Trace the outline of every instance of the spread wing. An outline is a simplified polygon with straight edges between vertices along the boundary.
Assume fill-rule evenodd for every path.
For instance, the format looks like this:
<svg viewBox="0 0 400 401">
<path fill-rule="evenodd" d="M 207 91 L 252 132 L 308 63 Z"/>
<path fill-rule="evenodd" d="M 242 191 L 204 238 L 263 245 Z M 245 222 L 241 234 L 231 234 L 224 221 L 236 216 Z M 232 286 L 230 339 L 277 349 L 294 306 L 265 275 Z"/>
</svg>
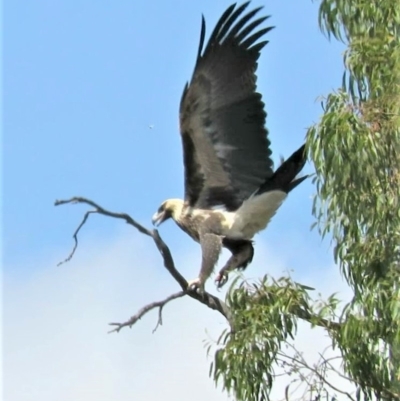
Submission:
<svg viewBox="0 0 400 401">
<path fill-rule="evenodd" d="M 257 62 L 261 49 L 269 42 L 257 40 L 273 28 L 255 29 L 269 17 L 253 18 L 262 7 L 253 10 L 242 16 L 249 2 L 235 9 L 235 4 L 229 7 L 220 18 L 204 50 L 205 22 L 203 17 L 199 48 L 195 69 L 190 83 L 185 86 L 180 105 L 180 128 L 183 146 L 185 173 L 185 200 L 192 206 L 208 209 L 220 205 L 231 211 L 235 210 L 273 173 L 270 146 L 265 125 L 266 115 L 260 93 L 256 93 L 256 76 Z"/>
</svg>

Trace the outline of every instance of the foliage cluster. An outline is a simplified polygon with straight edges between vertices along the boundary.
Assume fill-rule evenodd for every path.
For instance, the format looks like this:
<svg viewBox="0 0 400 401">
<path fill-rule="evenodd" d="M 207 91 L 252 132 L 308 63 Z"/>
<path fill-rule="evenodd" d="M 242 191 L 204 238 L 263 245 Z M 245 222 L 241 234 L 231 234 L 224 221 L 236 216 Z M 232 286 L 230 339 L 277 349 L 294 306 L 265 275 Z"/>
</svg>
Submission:
<svg viewBox="0 0 400 401">
<path fill-rule="evenodd" d="M 344 42 L 347 48 L 344 54 L 344 73 L 340 88 L 327 96 L 322 102 L 323 114 L 319 122 L 308 129 L 307 148 L 315 167 L 314 181 L 316 188 L 313 210 L 319 232 L 332 240 L 335 260 L 353 292 L 353 300 L 343 307 L 333 295 L 324 302 L 310 300 L 307 287 L 295 283 L 289 278 L 274 280 L 265 277 L 255 284 L 235 283 L 228 294 L 227 303 L 233 312 L 234 332 L 224 332 L 219 341 L 220 347 L 211 368 L 211 375 L 240 400 L 253 401 L 267 399 L 274 380 L 274 368 L 282 356 L 283 345 L 295 337 L 298 318 L 324 328 L 332 340 L 332 346 L 339 348 L 343 361 L 343 370 L 356 389 L 355 396 L 342 392 L 352 399 L 400 399 L 400 268 L 399 261 L 400 237 L 400 0 L 320 0 L 319 25 L 326 36 Z M 330 387 L 320 374 L 320 390 Z M 310 392 L 315 390 L 310 383 Z"/>
</svg>

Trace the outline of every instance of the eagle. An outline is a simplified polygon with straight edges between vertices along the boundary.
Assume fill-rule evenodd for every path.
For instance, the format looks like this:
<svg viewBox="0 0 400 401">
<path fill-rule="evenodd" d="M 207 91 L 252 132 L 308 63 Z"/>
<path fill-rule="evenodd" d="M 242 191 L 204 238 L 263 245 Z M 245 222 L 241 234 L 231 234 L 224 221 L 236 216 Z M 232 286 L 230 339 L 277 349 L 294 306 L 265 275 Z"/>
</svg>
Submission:
<svg viewBox="0 0 400 401">
<path fill-rule="evenodd" d="M 234 4 L 227 8 L 218 21 L 204 49 L 206 30 L 205 19 L 202 15 L 200 40 L 195 67 L 191 80 L 184 88 L 180 103 L 179 115 L 184 167 L 184 199 L 169 199 L 164 201 L 153 216 L 152 221 L 156 227 L 171 217 L 177 225 L 201 246 L 202 256 L 201 266 L 198 278 L 189 282 L 189 290 L 204 292 L 205 283 L 213 271 L 223 247 L 229 250 L 232 255 L 216 277 L 218 288 L 227 282 L 229 272 L 235 269 L 245 269 L 252 260 L 254 255 L 253 236 L 265 228 L 291 190 L 300 184 L 307 176 L 297 177 L 306 162 L 306 156 L 304 144 L 274 171 L 263 101 L 256 88 L 257 61 L 261 51 L 268 42 L 259 40 L 274 27 L 259 28 L 269 16 L 255 18 L 263 6 L 244 13 L 251 1 L 238 6 Z"/>
</svg>

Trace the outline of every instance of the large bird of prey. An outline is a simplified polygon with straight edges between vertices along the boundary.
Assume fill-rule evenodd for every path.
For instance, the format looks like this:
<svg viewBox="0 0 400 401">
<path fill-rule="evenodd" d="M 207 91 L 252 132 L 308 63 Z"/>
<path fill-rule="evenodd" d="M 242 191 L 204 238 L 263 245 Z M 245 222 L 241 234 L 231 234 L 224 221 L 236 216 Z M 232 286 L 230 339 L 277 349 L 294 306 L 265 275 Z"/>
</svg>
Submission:
<svg viewBox="0 0 400 401">
<path fill-rule="evenodd" d="M 182 140 L 185 175 L 185 199 L 170 199 L 163 202 L 153 217 L 153 223 L 157 225 L 171 217 L 183 231 L 201 244 L 202 262 L 198 278 L 188 283 L 190 288 L 204 291 L 205 282 L 213 271 L 223 246 L 233 254 L 215 280 L 221 285 L 227 280 L 227 273 L 234 269 L 244 269 L 252 260 L 254 253 L 252 237 L 265 228 L 290 191 L 303 181 L 306 177 L 295 178 L 304 166 L 306 159 L 303 145 L 274 171 L 267 129 L 265 125 L 266 115 L 261 96 L 256 90 L 256 68 L 261 49 L 269 42 L 260 40 L 272 27 L 258 28 L 268 17 L 254 18 L 262 7 L 253 10 L 243 15 L 250 1 L 236 8 L 236 4 L 231 5 L 223 14 L 216 25 L 207 44 L 203 50 L 206 28 L 203 16 L 197 60 L 191 81 L 185 86 L 180 105 L 180 131 Z"/>
</svg>

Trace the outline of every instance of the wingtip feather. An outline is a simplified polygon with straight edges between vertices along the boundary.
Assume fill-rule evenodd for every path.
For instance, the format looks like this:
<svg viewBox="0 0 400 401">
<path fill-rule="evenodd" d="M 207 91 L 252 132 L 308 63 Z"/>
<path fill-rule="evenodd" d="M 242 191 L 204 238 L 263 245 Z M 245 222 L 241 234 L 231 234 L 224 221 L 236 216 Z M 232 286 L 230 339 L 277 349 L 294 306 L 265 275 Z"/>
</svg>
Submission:
<svg viewBox="0 0 400 401">
<path fill-rule="evenodd" d="M 198 49 L 197 58 L 198 60 L 201 56 L 202 51 L 204 43 L 206 31 L 206 24 L 204 15 L 202 13 L 201 29 L 199 46 Z"/>
</svg>

